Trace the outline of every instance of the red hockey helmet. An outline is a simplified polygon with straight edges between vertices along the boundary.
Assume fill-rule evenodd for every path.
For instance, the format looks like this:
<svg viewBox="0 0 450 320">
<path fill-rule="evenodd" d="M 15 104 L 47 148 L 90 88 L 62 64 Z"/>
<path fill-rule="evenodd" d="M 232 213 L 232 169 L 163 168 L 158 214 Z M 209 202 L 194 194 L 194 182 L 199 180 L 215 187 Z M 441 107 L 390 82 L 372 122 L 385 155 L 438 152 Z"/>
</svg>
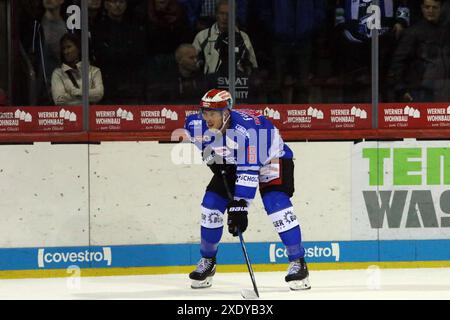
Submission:
<svg viewBox="0 0 450 320">
<path fill-rule="evenodd" d="M 202 98 L 200 104 L 200 109 L 206 109 L 222 111 L 226 109 L 232 109 L 233 103 L 231 95 L 228 91 L 219 89 L 210 89 Z"/>
</svg>

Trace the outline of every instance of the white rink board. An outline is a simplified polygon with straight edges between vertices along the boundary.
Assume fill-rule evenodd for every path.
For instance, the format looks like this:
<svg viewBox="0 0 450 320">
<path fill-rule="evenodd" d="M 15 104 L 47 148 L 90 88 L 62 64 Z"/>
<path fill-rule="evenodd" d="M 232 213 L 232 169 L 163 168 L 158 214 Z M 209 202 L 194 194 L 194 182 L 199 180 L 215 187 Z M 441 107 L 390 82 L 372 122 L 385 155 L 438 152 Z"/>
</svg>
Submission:
<svg viewBox="0 0 450 320">
<path fill-rule="evenodd" d="M 52 145 L 48 143 L 36 143 L 32 145 L 0 145 L 0 207 L 2 219 L 0 226 L 0 247 L 5 248 L 47 246 L 85 246 L 89 244 L 88 186 L 88 145 Z"/>
<path fill-rule="evenodd" d="M 174 165 L 171 160 L 171 149 L 177 145 L 152 142 L 105 142 L 99 145 L 52 145 L 48 143 L 36 143 L 32 145 L 1 146 L 0 183 L 1 200 L 0 206 L 6 218 L 0 227 L 0 248 L 46 246 L 121 245 L 171 243 L 198 243 L 199 236 L 200 203 L 206 186 L 211 176 L 209 169 L 200 165 Z M 330 241 L 351 240 L 351 158 L 352 142 L 338 142 L 292 143 L 288 144 L 294 150 L 296 167 L 295 180 L 296 193 L 292 199 L 296 214 L 301 224 L 303 239 L 307 241 Z M 249 227 L 246 233 L 246 240 L 252 242 L 280 241 L 264 211 L 258 194 L 249 212 Z M 224 232 L 223 242 L 231 242 L 233 238 Z M 193 148 L 189 144 L 184 148 Z"/>
</svg>

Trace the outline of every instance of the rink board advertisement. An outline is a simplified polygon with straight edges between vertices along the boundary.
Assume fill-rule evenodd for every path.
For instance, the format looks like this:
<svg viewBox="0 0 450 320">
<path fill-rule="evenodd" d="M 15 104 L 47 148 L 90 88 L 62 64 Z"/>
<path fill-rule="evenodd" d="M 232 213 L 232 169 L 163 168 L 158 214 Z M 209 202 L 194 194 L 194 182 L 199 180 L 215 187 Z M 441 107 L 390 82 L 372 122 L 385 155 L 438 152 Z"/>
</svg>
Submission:
<svg viewBox="0 0 450 320">
<path fill-rule="evenodd" d="M 91 131 L 115 132 L 120 131 L 171 131 L 183 127 L 185 119 L 187 116 L 198 111 L 196 106 L 178 106 L 156 105 L 139 105 L 135 106 L 125 105 L 111 105 L 107 106 L 105 105 L 99 106 L 90 106 L 90 127 Z"/>
<path fill-rule="evenodd" d="M 0 133 L 20 133 L 43 132 L 79 132 L 83 130 L 82 106 L 41 106 L 39 107 L 7 107 L 0 109 Z"/>
<path fill-rule="evenodd" d="M 415 103 L 411 104 L 399 103 L 385 103 L 379 105 L 379 128 L 384 129 L 415 129 L 450 128 L 450 104 L 440 103 Z"/>
<path fill-rule="evenodd" d="M 285 130 L 310 129 L 325 129 L 329 130 L 342 129 L 371 129 L 371 106 L 367 104 L 353 104 L 351 105 L 341 104 L 339 105 L 263 105 L 259 107 L 263 109 L 263 114 L 273 122 L 278 129 Z"/>
<path fill-rule="evenodd" d="M 258 105 L 238 105 L 234 109 L 247 109 L 256 111 L 270 119 L 281 130 L 316 129 L 328 130 L 351 129 L 371 129 L 372 121 L 372 106 L 368 104 L 349 104 L 273 105 L 262 104 Z M 169 132 L 182 127 L 187 116 L 198 111 L 197 105 L 90 105 L 89 110 L 90 130 L 97 132 L 115 132 L 126 131 L 143 132 L 148 131 Z M 0 112 L 0 133 L 63 132 L 78 132 L 83 130 L 83 106 L 24 106 L 22 107 L 4 107 Z M 425 129 L 450 128 L 450 105 L 443 103 L 413 103 L 409 104 L 399 103 L 381 103 L 379 107 L 379 129 Z"/>
<path fill-rule="evenodd" d="M 270 119 L 280 129 L 285 130 L 308 129 L 371 129 L 371 106 L 367 104 L 350 105 L 342 104 L 340 105 L 240 105 L 235 107 L 236 110 L 251 110 L 257 115 L 263 115 Z M 90 130 L 95 131 L 171 131 L 183 127 L 186 116 L 198 111 L 198 106 L 160 106 L 156 105 L 120 106 L 90 106 Z"/>
<path fill-rule="evenodd" d="M 62 269 L 75 266 L 81 268 L 117 268 L 140 267 L 183 266 L 195 265 L 200 257 L 198 244 L 168 244 L 166 245 L 145 245 L 123 246 L 24 248 L 0 249 L 0 270 L 29 270 Z M 364 262 L 417 261 L 450 260 L 450 240 L 413 240 L 397 241 L 350 241 L 328 242 L 304 242 L 305 256 L 309 263 Z M 276 242 L 272 243 L 247 243 L 247 250 L 252 264 L 284 264 L 288 263 L 286 252 L 282 243 Z M 219 264 L 227 265 L 246 264 L 239 243 L 222 243 L 217 258 Z"/>
<path fill-rule="evenodd" d="M 450 237 L 450 142 L 444 141 L 404 141 L 402 142 L 364 142 L 355 144 L 352 157 L 352 239 L 358 240 L 415 239 L 445 239 Z"/>
</svg>

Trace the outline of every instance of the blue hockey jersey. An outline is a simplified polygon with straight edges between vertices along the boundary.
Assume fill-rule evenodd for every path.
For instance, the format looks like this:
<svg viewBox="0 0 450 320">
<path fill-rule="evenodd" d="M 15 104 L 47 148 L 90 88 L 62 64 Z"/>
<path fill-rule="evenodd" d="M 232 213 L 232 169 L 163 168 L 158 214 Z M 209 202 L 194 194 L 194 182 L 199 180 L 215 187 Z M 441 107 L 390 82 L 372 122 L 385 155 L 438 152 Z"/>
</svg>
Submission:
<svg viewBox="0 0 450 320">
<path fill-rule="evenodd" d="M 189 134 L 190 140 L 193 143 L 202 151 L 211 151 L 217 156 L 224 159 L 224 163 L 236 165 L 236 182 L 234 198 L 250 201 L 255 198 L 257 187 L 260 182 L 268 182 L 279 177 L 272 177 L 269 170 L 260 170 L 269 167 L 272 161 L 279 158 L 292 158 L 293 154 L 291 150 L 284 142 L 280 135 L 278 130 L 268 119 L 263 116 L 257 116 L 250 110 L 239 110 L 237 111 L 231 111 L 229 128 L 224 135 L 217 134 L 208 129 L 206 122 L 202 118 L 200 114 L 194 114 L 187 117 L 185 124 L 185 128 Z"/>
</svg>

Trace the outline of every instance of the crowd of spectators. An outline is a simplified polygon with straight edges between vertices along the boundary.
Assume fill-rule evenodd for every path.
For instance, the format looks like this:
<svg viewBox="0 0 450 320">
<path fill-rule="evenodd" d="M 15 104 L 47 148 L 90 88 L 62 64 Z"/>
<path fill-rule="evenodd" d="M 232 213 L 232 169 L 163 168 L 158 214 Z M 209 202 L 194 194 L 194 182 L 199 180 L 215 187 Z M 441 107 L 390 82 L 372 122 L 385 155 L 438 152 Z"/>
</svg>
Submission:
<svg viewBox="0 0 450 320">
<path fill-rule="evenodd" d="M 228 88 L 228 0 L 88 0 L 89 12 L 90 60 L 89 83 L 91 102 L 105 104 L 197 104 L 200 95 L 209 87 Z M 340 103 L 371 102 L 371 71 L 372 29 L 370 25 L 372 0 L 236 0 L 235 58 L 236 64 L 236 96 L 239 103 Z M 379 61 L 381 101 L 450 101 L 450 0 L 380 0 Z M 79 0 L 19 0 L 20 14 L 19 27 L 20 40 L 31 60 L 36 71 L 39 96 L 38 104 L 75 104 L 81 102 L 81 63 L 78 30 L 67 30 L 65 9 L 72 4 L 79 4 Z M 76 56 L 75 60 L 68 60 L 71 54 Z"/>
</svg>

